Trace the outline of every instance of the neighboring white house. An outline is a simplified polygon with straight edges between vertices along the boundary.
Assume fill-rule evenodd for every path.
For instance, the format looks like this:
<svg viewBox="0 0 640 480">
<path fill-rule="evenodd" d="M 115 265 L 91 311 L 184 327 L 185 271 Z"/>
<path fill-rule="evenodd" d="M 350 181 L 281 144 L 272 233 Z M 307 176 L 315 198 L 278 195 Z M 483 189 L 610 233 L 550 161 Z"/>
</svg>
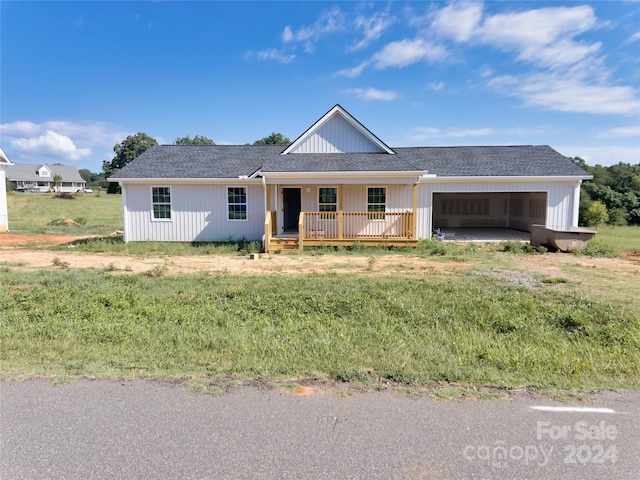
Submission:
<svg viewBox="0 0 640 480">
<path fill-rule="evenodd" d="M 431 238 L 434 229 L 497 228 L 530 231 L 532 223 L 564 228 L 577 225 L 581 181 L 592 177 L 565 157 L 548 146 L 407 147 L 392 149 L 337 104 L 288 146 L 260 145 L 183 146 L 179 145 L 154 146 L 129 163 L 108 180 L 119 182 L 122 189 L 124 241 L 222 241 L 232 239 L 264 240 L 267 251 L 307 245 L 348 245 L 358 242 L 363 244 L 412 245 L 420 239 Z"/>
<path fill-rule="evenodd" d="M 8 158 L 4 151 L 0 146 L 0 232 L 4 232 L 8 231 L 8 215 L 6 193 L 5 170 L 6 167 L 14 165 Z"/>
<path fill-rule="evenodd" d="M 54 164 L 56 165 L 38 164 L 21 164 L 15 163 L 11 170 L 7 172 L 7 179 L 14 184 L 16 191 L 41 192 L 48 192 L 54 189 L 59 192 L 74 193 L 85 188 L 86 182 L 80 175 L 76 167 Z M 62 180 L 60 186 L 56 186 L 54 179 L 56 175 L 60 176 Z"/>
</svg>

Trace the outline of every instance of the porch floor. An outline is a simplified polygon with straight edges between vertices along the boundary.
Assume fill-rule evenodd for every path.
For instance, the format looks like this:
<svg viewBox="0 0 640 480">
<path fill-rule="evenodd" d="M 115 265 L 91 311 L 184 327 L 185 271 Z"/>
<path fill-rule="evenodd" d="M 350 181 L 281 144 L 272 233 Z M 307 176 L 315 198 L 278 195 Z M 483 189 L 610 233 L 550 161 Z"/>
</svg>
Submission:
<svg viewBox="0 0 640 480">
<path fill-rule="evenodd" d="M 494 241 L 507 241 L 511 240 L 524 241 L 530 241 L 531 233 L 519 230 L 504 228 L 445 228 L 440 230 L 445 234 L 445 241 L 489 242 Z"/>
</svg>

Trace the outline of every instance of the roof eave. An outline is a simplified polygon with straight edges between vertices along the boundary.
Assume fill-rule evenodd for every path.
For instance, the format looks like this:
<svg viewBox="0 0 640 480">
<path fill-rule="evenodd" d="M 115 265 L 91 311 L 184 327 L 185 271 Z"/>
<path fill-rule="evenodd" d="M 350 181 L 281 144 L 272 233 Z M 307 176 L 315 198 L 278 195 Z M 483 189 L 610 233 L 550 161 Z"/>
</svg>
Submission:
<svg viewBox="0 0 640 480">
<path fill-rule="evenodd" d="M 565 181 L 588 180 L 592 179 L 593 175 L 581 175 L 547 176 L 543 175 L 533 176 L 476 176 L 472 175 L 464 176 L 430 176 L 432 175 L 421 178 L 422 183 L 431 182 L 466 182 L 487 181 L 502 182 L 525 181 Z"/>
</svg>

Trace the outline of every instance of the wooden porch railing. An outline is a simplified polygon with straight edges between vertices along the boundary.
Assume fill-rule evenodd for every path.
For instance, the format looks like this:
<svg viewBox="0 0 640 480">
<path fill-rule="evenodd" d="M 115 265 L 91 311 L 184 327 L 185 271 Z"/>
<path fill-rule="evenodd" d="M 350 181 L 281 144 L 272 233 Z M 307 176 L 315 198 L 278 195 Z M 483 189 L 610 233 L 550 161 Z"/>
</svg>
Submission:
<svg viewBox="0 0 640 480">
<path fill-rule="evenodd" d="M 345 240 L 372 239 L 412 239 L 414 235 L 414 230 L 413 226 L 414 218 L 413 212 L 302 212 L 300 218 L 299 233 L 304 232 L 304 239 L 326 239 Z"/>
</svg>

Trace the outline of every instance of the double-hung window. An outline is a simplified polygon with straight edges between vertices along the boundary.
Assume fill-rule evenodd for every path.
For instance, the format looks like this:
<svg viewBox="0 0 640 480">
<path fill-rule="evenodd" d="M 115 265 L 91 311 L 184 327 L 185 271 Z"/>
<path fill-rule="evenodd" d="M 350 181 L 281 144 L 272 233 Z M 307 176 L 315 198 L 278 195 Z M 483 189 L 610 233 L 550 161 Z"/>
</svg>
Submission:
<svg viewBox="0 0 640 480">
<path fill-rule="evenodd" d="M 319 187 L 318 192 L 318 211 L 322 213 L 325 212 L 337 212 L 337 187 Z M 336 216 L 329 213 L 321 216 L 321 218 L 326 219 L 332 219 Z"/>
<path fill-rule="evenodd" d="M 373 220 L 384 220 L 385 218 L 384 212 L 386 211 L 386 187 L 368 187 L 367 192 L 367 205 L 368 219 Z"/>
<path fill-rule="evenodd" d="M 227 204 L 228 202 L 228 220 L 247 220 L 247 191 L 246 187 L 228 187 Z"/>
<path fill-rule="evenodd" d="M 171 219 L 171 196 L 170 187 L 152 187 L 152 199 L 153 219 L 164 220 Z"/>
</svg>

